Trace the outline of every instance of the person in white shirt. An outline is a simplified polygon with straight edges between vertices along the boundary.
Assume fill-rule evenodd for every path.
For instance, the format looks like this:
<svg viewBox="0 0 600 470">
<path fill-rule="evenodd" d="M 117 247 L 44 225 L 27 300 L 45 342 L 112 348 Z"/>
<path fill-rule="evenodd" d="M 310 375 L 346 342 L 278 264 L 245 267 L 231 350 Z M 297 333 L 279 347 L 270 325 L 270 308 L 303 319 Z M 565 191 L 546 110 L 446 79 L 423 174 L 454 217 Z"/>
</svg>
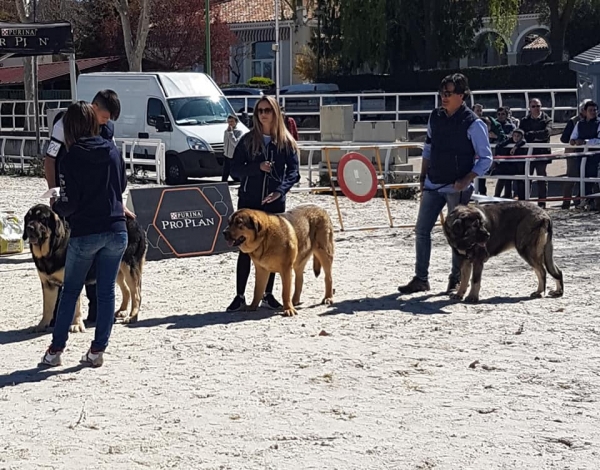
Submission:
<svg viewBox="0 0 600 470">
<path fill-rule="evenodd" d="M 224 156 L 222 182 L 228 182 L 230 174 L 231 161 L 232 161 L 235 149 L 238 143 L 244 134 L 244 131 L 238 128 L 239 119 L 233 115 L 229 115 L 227 119 L 228 126 L 224 133 L 224 148 L 223 152 Z M 235 177 L 233 181 L 237 181 Z"/>
</svg>

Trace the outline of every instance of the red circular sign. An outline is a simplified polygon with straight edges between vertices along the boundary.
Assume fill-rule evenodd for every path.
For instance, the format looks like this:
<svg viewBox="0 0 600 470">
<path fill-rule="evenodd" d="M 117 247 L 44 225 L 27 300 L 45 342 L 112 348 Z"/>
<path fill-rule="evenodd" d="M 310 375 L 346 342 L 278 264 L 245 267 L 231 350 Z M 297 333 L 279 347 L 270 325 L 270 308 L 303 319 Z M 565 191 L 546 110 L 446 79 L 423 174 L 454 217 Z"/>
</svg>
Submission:
<svg viewBox="0 0 600 470">
<path fill-rule="evenodd" d="M 363 203 L 368 201 L 374 197 L 377 191 L 378 182 L 375 170 L 368 158 L 363 155 L 356 152 L 350 152 L 341 157 L 338 165 L 337 176 L 337 180 L 344 195 L 354 202 Z"/>
</svg>

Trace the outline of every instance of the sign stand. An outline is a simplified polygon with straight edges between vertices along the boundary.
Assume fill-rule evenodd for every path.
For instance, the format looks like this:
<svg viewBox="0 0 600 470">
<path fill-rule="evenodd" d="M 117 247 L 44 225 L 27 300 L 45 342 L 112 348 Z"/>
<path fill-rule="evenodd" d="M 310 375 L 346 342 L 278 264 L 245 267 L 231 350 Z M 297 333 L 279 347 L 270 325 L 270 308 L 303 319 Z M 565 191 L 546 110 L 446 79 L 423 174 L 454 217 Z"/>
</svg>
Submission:
<svg viewBox="0 0 600 470">
<path fill-rule="evenodd" d="M 363 203 L 368 201 L 376 195 L 378 184 L 382 191 L 386 207 L 390 228 L 394 228 L 394 224 L 391 212 L 381 161 L 379 148 L 375 148 L 375 155 L 379 173 L 377 174 L 371 162 L 362 154 L 355 152 L 347 153 L 340 159 L 337 172 L 337 178 L 333 176 L 331 161 L 329 153 L 330 149 L 326 147 L 324 153 L 326 161 L 332 190 L 336 206 L 341 231 L 353 230 L 344 227 L 335 182 L 337 181 L 345 196 L 355 202 Z M 371 227 L 374 229 L 383 227 Z M 356 229 L 357 230 L 364 230 L 364 228 Z"/>
<path fill-rule="evenodd" d="M 222 233 L 230 215 L 234 212 L 228 183 L 211 183 L 173 187 L 167 186 L 144 188 L 134 188 L 130 190 L 126 205 L 133 212 L 146 233 L 148 241 L 147 260 L 158 260 L 172 258 L 182 258 L 215 254 L 234 251 L 238 248 L 229 247 Z"/>
</svg>

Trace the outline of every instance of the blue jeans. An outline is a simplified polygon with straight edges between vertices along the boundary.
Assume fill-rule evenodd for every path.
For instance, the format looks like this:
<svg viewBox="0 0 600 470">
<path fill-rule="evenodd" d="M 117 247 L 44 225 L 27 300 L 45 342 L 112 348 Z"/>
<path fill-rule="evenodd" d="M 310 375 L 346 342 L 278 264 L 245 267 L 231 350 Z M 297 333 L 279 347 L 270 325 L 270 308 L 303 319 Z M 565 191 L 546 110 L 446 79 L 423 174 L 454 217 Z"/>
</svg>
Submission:
<svg viewBox="0 0 600 470">
<path fill-rule="evenodd" d="M 69 328 L 74 319 L 76 303 L 82 290 L 87 274 L 94 261 L 96 262 L 97 317 L 94 341 L 92 343 L 93 352 L 104 351 L 107 347 L 113 324 L 115 308 L 115 284 L 121 260 L 127 245 L 128 239 L 127 232 L 107 232 L 99 234 L 70 238 L 67 250 L 63 285 L 52 339 L 51 350 L 64 350 L 68 337 Z"/>
<path fill-rule="evenodd" d="M 416 277 L 424 281 L 428 281 L 428 271 L 431 253 L 431 233 L 442 210 L 447 203 L 449 214 L 458 204 L 467 205 L 473 192 L 473 186 L 461 192 L 447 193 L 436 191 L 425 190 L 422 196 L 416 226 L 416 262 L 415 271 Z M 460 276 L 460 263 L 458 258 L 453 252 L 452 263 L 452 268 L 450 278 L 454 280 L 458 280 Z"/>
</svg>

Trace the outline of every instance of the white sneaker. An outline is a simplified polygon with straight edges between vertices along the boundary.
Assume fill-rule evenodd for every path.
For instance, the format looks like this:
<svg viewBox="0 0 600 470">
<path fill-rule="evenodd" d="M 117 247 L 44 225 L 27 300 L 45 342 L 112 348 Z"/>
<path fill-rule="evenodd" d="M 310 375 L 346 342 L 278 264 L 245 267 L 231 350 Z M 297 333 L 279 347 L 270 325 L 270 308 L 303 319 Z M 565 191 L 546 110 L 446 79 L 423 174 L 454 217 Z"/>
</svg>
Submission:
<svg viewBox="0 0 600 470">
<path fill-rule="evenodd" d="M 90 348 L 85 355 L 83 355 L 80 362 L 84 364 L 90 365 L 92 367 L 99 367 L 103 365 L 103 356 L 104 352 L 92 353 Z"/>
<path fill-rule="evenodd" d="M 48 348 L 45 353 L 39 365 L 43 365 L 53 367 L 62 365 L 61 354 L 62 356 L 62 351 L 52 352 L 50 348 Z"/>
</svg>

